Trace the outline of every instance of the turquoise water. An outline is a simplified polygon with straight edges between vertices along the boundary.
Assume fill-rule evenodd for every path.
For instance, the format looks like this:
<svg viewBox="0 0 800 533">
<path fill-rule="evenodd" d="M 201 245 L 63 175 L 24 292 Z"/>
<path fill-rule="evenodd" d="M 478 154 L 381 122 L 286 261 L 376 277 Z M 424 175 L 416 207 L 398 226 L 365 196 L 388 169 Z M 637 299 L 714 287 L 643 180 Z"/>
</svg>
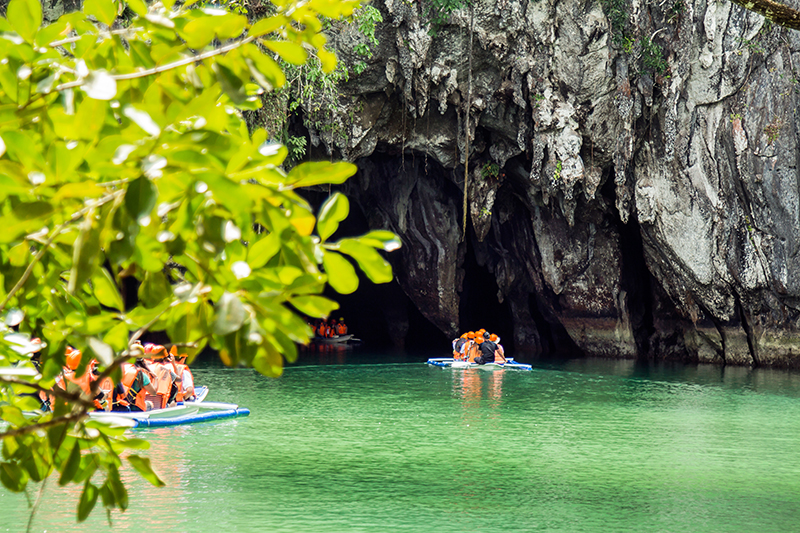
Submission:
<svg viewBox="0 0 800 533">
<path fill-rule="evenodd" d="M 423 365 L 424 357 L 400 354 L 388 359 L 363 353 L 307 357 L 304 364 L 287 368 L 283 377 L 275 381 L 246 370 L 235 370 L 204 364 L 195 369 L 196 381 L 212 387 L 208 400 L 236 402 L 252 410 L 251 417 L 181 427 L 136 431 L 153 444 L 148 454 L 169 487 L 157 489 L 127 472 L 131 504 L 126 513 L 112 513 L 113 529 L 99 508 L 84 525 L 75 523 L 78 488 L 61 489 L 53 481 L 45 492 L 41 509 L 34 521 L 33 531 L 144 531 L 411 532 L 512 531 L 584 532 L 783 532 L 800 530 L 800 373 L 703 366 L 652 366 L 597 360 L 534 365 L 534 372 L 455 371 Z M 28 516 L 26 498 L 0 490 L 0 531 L 24 531 Z"/>
</svg>

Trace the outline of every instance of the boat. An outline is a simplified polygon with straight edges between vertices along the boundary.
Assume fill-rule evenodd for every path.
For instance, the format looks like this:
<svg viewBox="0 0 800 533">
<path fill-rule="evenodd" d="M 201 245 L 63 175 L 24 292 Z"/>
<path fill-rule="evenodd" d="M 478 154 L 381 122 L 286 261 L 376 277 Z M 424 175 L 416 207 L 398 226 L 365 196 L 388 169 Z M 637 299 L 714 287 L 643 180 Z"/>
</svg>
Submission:
<svg viewBox="0 0 800 533">
<path fill-rule="evenodd" d="M 431 358 L 426 361 L 428 365 L 446 368 L 461 369 L 477 369 L 490 371 L 508 369 L 528 371 L 532 371 L 532 366 L 527 364 L 518 363 L 512 358 L 506 358 L 505 364 L 493 363 L 489 363 L 481 365 L 471 362 L 460 360 L 456 360 L 452 358 Z"/>
<path fill-rule="evenodd" d="M 90 418 L 97 420 L 133 428 L 162 427 L 187 424 L 206 421 L 247 416 L 251 413 L 248 409 L 240 407 L 236 404 L 204 401 L 209 391 L 207 387 L 195 387 L 196 400 L 181 402 L 176 406 L 141 412 L 134 412 L 98 411 L 90 413 Z"/>
<path fill-rule="evenodd" d="M 329 337 L 321 337 L 317 336 L 313 337 L 310 341 L 311 343 L 320 344 L 349 344 L 360 343 L 361 339 L 356 338 L 351 334 L 347 334 L 343 335 L 336 335 Z"/>
</svg>

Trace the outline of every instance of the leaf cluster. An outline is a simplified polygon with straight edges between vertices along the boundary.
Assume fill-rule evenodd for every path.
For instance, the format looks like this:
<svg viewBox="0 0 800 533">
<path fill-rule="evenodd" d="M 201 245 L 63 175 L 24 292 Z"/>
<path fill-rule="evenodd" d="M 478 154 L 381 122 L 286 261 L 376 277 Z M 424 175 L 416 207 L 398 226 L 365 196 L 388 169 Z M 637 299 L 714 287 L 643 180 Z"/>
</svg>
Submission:
<svg viewBox="0 0 800 533">
<path fill-rule="evenodd" d="M 357 288 L 356 264 L 376 284 L 392 279 L 391 267 L 380 253 L 400 246 L 395 234 L 377 230 L 360 237 L 331 240 L 350 208 L 345 196 L 334 194 L 317 214 L 297 191 L 307 186 L 342 183 L 357 171 L 351 163 L 305 163 L 286 170 L 287 147 L 269 141 L 265 130 L 249 131 L 241 112 L 261 107 L 261 93 L 282 87 L 287 78 L 279 62 L 299 66 L 312 57 L 323 74 L 336 70 L 336 56 L 325 49 L 321 18 L 350 16 L 358 4 L 349 0 L 276 1 L 273 15 L 251 24 L 239 13 L 166 0 L 149 6 L 142 0 L 128 0 L 127 7 L 134 14 L 123 29 L 116 24 L 122 6 L 115 0 L 85 0 L 84 9 L 43 27 L 39 0 L 10 0 L 6 18 L 0 18 L 0 174 L 0 317 L 0 415 L 5 422 L 0 480 L 10 490 L 24 490 L 29 481 L 39 482 L 57 470 L 63 482 L 83 483 L 78 519 L 85 518 L 100 498 L 106 508 L 127 508 L 127 494 L 120 480 L 121 450 L 139 443 L 121 436 L 124 428 L 87 421 L 87 408 L 103 377 L 120 378 L 119 365 L 137 355 L 133 343 L 147 331 L 164 331 L 172 342 L 187 345 L 190 359 L 206 346 L 215 348 L 226 365 L 249 365 L 268 376 L 280 375 L 284 361 L 297 358 L 296 344 L 307 342 L 312 333 L 304 318 L 327 316 L 338 304 L 322 295 L 326 282 L 342 294 Z M 63 367 L 67 345 L 80 349 L 85 355 L 76 373 L 82 375 L 90 358 L 97 360 L 100 377 L 89 395 L 73 390 L 49 392 Z M 160 483 L 146 459 L 128 456 L 128 462 L 154 484 Z M 33 335 L 45 341 L 37 364 L 31 360 Z M 53 411 L 41 414 L 36 395 L 52 396 Z M 98 485 L 93 471 L 105 471 L 105 481 Z M 138 288 L 134 299 L 124 287 Z"/>
</svg>

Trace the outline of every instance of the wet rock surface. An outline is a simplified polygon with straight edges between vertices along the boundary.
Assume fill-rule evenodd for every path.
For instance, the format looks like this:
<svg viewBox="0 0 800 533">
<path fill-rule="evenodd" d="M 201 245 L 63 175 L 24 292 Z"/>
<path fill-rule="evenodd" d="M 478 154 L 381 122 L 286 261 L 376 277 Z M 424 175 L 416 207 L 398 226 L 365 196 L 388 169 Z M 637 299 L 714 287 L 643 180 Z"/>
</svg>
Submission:
<svg viewBox="0 0 800 533">
<path fill-rule="evenodd" d="M 433 38 L 418 3 L 386 0 L 374 3 L 385 19 L 376 32 L 380 44 L 365 71 L 342 86 L 340 123 L 350 134 L 335 138 L 315 135 L 324 150 L 359 163 L 361 172 L 349 192 L 375 226 L 389 228 L 402 236 L 404 247 L 394 259 L 401 287 L 424 316 L 449 336 L 466 327 L 462 301 L 467 253 L 495 279 L 498 301 L 511 308 L 514 345 L 546 352 L 570 345 L 585 354 L 613 357 L 650 357 L 750 365 L 799 366 L 800 239 L 798 175 L 797 82 L 792 70 L 800 63 L 797 33 L 764 24 L 763 18 L 730 3 L 687 2 L 635 5 L 630 8 L 630 42 L 615 44 L 608 17 L 598 1 L 480 1 L 455 13 Z M 359 35 L 348 30 L 331 36 L 344 61 L 353 62 L 352 45 Z M 467 133 L 469 137 L 466 238 L 461 240 Z M 662 64 L 649 48 L 650 42 L 660 48 Z"/>
</svg>

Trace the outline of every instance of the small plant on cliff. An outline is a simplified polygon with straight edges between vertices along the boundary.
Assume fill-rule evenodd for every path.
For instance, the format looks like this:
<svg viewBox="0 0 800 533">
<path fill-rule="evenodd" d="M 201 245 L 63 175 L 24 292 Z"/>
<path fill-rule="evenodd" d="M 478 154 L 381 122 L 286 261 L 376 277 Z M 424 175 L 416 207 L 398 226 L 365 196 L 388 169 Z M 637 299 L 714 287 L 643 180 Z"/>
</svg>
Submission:
<svg viewBox="0 0 800 533">
<path fill-rule="evenodd" d="M 552 180 L 552 184 L 556 184 L 560 183 L 562 175 L 562 162 L 560 159 L 556 161 L 556 164 Z"/>
<path fill-rule="evenodd" d="M 428 20 L 430 25 L 429 32 L 430 36 L 436 36 L 440 28 L 449 21 L 451 14 L 455 11 L 469 5 L 469 0 L 425 0 L 423 7 L 424 13 Z"/>
<path fill-rule="evenodd" d="M 361 57 L 368 59 L 373 57 L 372 47 L 380 45 L 375 35 L 376 24 L 383 21 L 380 11 L 372 6 L 368 5 L 355 11 L 353 15 L 353 22 L 356 23 L 359 31 L 366 39 L 367 43 L 361 42 L 354 46 L 354 52 Z M 357 62 L 353 67 L 353 71 L 357 75 L 361 74 L 367 67 L 366 62 L 362 60 Z"/>
<path fill-rule="evenodd" d="M 771 123 L 764 128 L 764 132 L 767 137 L 767 144 L 770 145 L 779 137 L 781 130 L 783 126 L 783 120 L 779 117 L 775 117 Z"/>
<path fill-rule="evenodd" d="M 663 57 L 663 52 L 660 46 L 651 40 L 649 37 L 646 36 L 641 39 L 642 57 L 642 63 L 643 67 L 650 70 L 655 74 L 662 74 L 667 71 L 668 66 L 667 62 Z"/>
<path fill-rule="evenodd" d="M 627 38 L 629 38 L 626 31 L 629 17 L 628 12 L 629 8 L 629 4 L 628 0 L 600 0 L 603 10 L 609 21 L 611 28 L 612 41 L 616 46 L 624 47 Z"/>
<path fill-rule="evenodd" d="M 500 169 L 496 162 L 487 161 L 484 165 L 481 170 L 481 176 L 485 179 L 494 179 L 498 177 Z"/>
</svg>

